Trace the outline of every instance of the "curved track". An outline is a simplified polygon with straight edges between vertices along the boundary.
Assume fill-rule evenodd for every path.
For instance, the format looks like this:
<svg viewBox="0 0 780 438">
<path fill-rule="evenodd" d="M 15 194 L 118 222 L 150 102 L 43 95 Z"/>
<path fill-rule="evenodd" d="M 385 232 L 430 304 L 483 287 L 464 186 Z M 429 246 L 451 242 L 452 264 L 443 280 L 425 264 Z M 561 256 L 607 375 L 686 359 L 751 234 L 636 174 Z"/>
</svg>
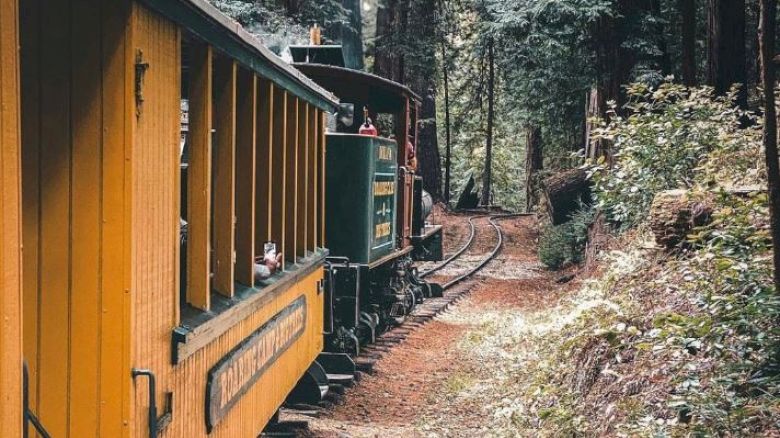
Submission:
<svg viewBox="0 0 780 438">
<path fill-rule="evenodd" d="M 473 220 L 489 216 L 490 215 L 477 215 L 469 218 L 468 221 L 470 229 L 470 235 L 466 242 L 460 249 L 436 266 L 420 274 L 420 278 L 424 278 L 442 269 L 459 257 L 472 245 L 476 234 L 476 227 Z"/>
<path fill-rule="evenodd" d="M 512 217 L 522 216 L 524 214 L 510 214 L 488 215 L 483 214 L 470 217 L 468 220 L 470 228 L 470 234 L 465 244 L 456 252 L 438 265 L 419 275 L 424 278 L 440 270 L 445 267 L 465 253 L 474 243 L 476 234 L 476 228 L 474 221 L 481 218 L 488 217 L 489 224 L 496 230 L 497 242 L 495 246 L 485 259 L 484 259 L 474 268 L 442 285 L 445 290 L 449 289 L 459 283 L 471 277 L 483 268 L 498 255 L 503 245 L 503 234 L 497 221 L 501 219 Z"/>
<path fill-rule="evenodd" d="M 493 215 L 481 214 L 469 218 L 469 223 L 471 230 L 469 238 L 465 244 L 454 254 L 435 267 L 421 274 L 423 277 L 428 276 L 444 267 L 464 254 L 475 242 L 477 233 L 474 221 L 478 219 L 488 217 L 490 223 L 497 235 L 497 242 L 492 251 L 473 268 L 442 285 L 446 292 L 443 297 L 428 298 L 413 311 L 401 325 L 379 335 L 374 343 L 361 348 L 359 354 L 353 358 L 356 373 L 352 375 L 334 376 L 340 379 L 331 381 L 331 375 L 328 378 L 331 391 L 325 399 L 316 406 L 307 405 L 293 406 L 287 405 L 287 409 L 307 413 L 302 415 L 318 416 L 318 409 L 326 409 L 344 397 L 345 387 L 353 385 L 359 379 L 360 373 L 373 373 L 374 365 L 385 354 L 391 349 L 405 340 L 407 336 L 470 293 L 473 287 L 467 286 L 459 288 L 453 287 L 470 278 L 482 269 L 500 253 L 504 243 L 504 235 L 497 221 L 505 218 L 523 216 L 528 214 L 497 214 Z M 296 425 L 295 420 L 291 424 Z"/>
</svg>

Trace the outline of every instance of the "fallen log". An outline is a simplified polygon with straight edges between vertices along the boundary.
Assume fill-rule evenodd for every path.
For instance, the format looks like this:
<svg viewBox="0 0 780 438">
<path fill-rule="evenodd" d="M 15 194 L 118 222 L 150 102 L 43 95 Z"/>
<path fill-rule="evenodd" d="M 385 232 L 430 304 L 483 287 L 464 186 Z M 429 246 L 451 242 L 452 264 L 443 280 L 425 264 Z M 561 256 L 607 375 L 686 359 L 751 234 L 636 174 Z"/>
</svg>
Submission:
<svg viewBox="0 0 780 438">
<path fill-rule="evenodd" d="M 586 205 L 591 203 L 591 183 L 584 169 L 572 169 L 556 174 L 545 179 L 542 184 L 545 204 L 548 214 L 554 226 L 568 221 L 573 213 L 580 209 L 581 205 Z"/>
<path fill-rule="evenodd" d="M 648 222 L 653 233 L 657 244 L 667 249 L 671 249 L 684 242 L 694 228 L 708 224 L 711 220 L 713 209 L 711 201 L 703 198 L 693 199 L 686 190 L 669 190 L 657 194 L 654 198 L 649 213 Z"/>
</svg>

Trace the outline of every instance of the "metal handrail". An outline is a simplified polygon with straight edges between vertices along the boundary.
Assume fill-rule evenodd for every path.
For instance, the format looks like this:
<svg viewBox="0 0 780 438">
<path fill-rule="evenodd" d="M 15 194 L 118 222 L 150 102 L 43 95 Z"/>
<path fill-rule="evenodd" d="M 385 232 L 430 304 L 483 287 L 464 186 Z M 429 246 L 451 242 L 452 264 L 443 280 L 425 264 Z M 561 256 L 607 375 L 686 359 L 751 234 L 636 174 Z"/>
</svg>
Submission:
<svg viewBox="0 0 780 438">
<path fill-rule="evenodd" d="M 25 360 L 23 363 L 23 420 L 24 422 L 23 437 L 28 438 L 29 432 L 29 425 L 31 424 L 42 438 L 51 438 L 51 436 L 37 417 L 29 408 L 29 374 L 27 362 Z"/>
<path fill-rule="evenodd" d="M 149 396 L 148 419 L 149 438 L 157 438 L 158 424 L 156 397 L 156 378 L 153 372 L 147 369 L 132 369 L 132 375 L 133 379 L 140 377 L 147 377 L 149 386 L 148 390 Z"/>
</svg>

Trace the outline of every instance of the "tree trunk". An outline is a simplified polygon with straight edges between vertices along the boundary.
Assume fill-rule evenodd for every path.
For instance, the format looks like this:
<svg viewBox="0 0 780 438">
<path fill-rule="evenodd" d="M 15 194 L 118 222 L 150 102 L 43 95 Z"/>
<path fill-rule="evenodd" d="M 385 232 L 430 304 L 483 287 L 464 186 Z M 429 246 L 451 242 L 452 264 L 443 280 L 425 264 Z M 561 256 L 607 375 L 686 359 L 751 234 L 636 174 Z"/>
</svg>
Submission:
<svg viewBox="0 0 780 438">
<path fill-rule="evenodd" d="M 300 0 L 286 0 L 284 1 L 285 9 L 286 11 L 289 16 L 293 16 L 297 15 L 300 11 Z"/>
<path fill-rule="evenodd" d="M 616 3 L 617 14 L 611 15 L 604 15 L 597 19 L 592 26 L 591 32 L 596 58 L 595 67 L 597 80 L 590 94 L 588 104 L 588 116 L 608 121 L 607 112 L 609 108 L 607 102 L 611 101 L 615 103 L 617 112 L 622 114 L 625 97 L 622 87 L 630 81 L 632 71 L 638 60 L 638 52 L 629 45 L 624 44 L 636 29 L 631 29 L 631 23 L 645 17 L 636 18 L 639 13 L 652 12 L 652 3 L 647 0 L 621 0 Z M 586 144 L 586 153 L 589 158 L 596 159 L 603 156 L 610 160 L 610 151 L 604 141 L 591 141 L 588 137 Z M 592 127 L 586 125 L 586 134 L 589 135 Z"/>
<path fill-rule="evenodd" d="M 780 294 L 780 166 L 778 162 L 777 139 L 777 124 L 774 93 L 775 85 L 775 66 L 773 62 L 775 50 L 776 0 L 761 0 L 760 5 L 759 37 L 760 45 L 763 94 L 765 104 L 764 113 L 764 127 L 763 142 L 767 167 L 772 239 L 773 245 L 774 279 L 776 291 Z"/>
<path fill-rule="evenodd" d="M 349 13 L 349 26 L 340 26 L 339 32 L 340 32 L 346 67 L 358 70 L 363 70 L 364 66 L 364 58 L 362 28 L 362 0 L 342 0 L 342 5 Z"/>
<path fill-rule="evenodd" d="M 687 238 L 695 228 L 711 223 L 713 208 L 711 200 L 703 199 L 692 200 L 688 191 L 678 189 L 665 191 L 656 194 L 652 202 L 648 215 L 647 222 L 655 238 L 657 244 L 667 249 L 672 249 L 685 242 Z"/>
<path fill-rule="evenodd" d="M 596 21 L 593 32 L 595 43 L 597 84 L 596 88 L 601 100 L 605 101 L 615 101 L 619 109 L 622 105 L 623 99 L 620 86 L 628 81 L 634 63 L 632 54 L 626 50 L 620 48 L 626 37 L 622 31 L 624 16 L 617 16 L 602 16 Z M 599 116 L 603 118 L 606 114 L 606 105 L 599 108 L 602 112 Z"/>
<path fill-rule="evenodd" d="M 407 0 L 386 0 L 377 4 L 376 34 L 374 54 L 374 65 L 373 69 L 375 74 L 395 81 L 399 81 L 401 77 L 400 68 L 400 62 L 397 52 L 399 29 L 398 13 L 399 3 Z"/>
<path fill-rule="evenodd" d="M 695 53 L 696 49 L 696 0 L 678 0 L 678 8 L 682 18 L 681 37 L 681 47 L 682 51 L 681 64 L 683 84 L 687 86 L 697 86 L 697 80 L 696 57 Z"/>
<path fill-rule="evenodd" d="M 591 200 L 590 180 L 587 177 L 586 171 L 581 169 L 573 169 L 557 174 L 545 179 L 542 184 L 546 208 L 553 225 L 558 225 L 566 222 L 570 220 L 572 214 L 580 208 L 580 204 L 589 204 Z"/>
<path fill-rule="evenodd" d="M 726 94 L 734 83 L 742 84 L 737 99 L 737 104 L 743 108 L 747 108 L 747 78 L 745 36 L 745 0 L 708 0 L 708 21 L 707 25 L 708 43 L 707 83 L 715 88 L 715 92 L 720 95 Z"/>
<path fill-rule="evenodd" d="M 449 82 L 448 63 L 446 49 L 446 40 L 442 44 L 442 62 L 445 112 L 445 139 L 446 143 L 445 156 L 445 169 L 444 192 L 444 201 L 449 205 L 451 193 L 450 185 L 451 175 L 451 127 L 450 112 L 449 89 Z"/>
<path fill-rule="evenodd" d="M 541 136 L 541 129 L 537 126 L 530 126 L 526 128 L 526 161 L 525 165 L 526 173 L 525 183 L 526 193 L 526 211 L 531 212 L 534 206 L 538 205 L 538 172 L 543 169 L 543 160 Z"/>
<path fill-rule="evenodd" d="M 431 83 L 427 91 L 423 96 L 423 100 L 420 115 L 420 122 L 418 138 L 417 151 L 420 174 L 423 178 L 424 189 L 431 194 L 434 200 L 439 201 L 442 199 L 441 181 L 441 160 L 438 145 L 436 119 L 436 103 L 435 84 Z M 435 79 L 432 74 L 429 79 Z"/>
<path fill-rule="evenodd" d="M 488 42 L 488 104 L 487 127 L 486 153 L 483 179 L 482 196 L 481 201 L 484 206 L 488 206 L 491 204 L 492 166 L 492 157 L 494 118 L 494 90 L 495 82 L 494 59 L 494 51 L 492 37 Z"/>
<path fill-rule="evenodd" d="M 424 187 L 436 201 L 442 200 L 441 161 L 438 145 L 436 118 L 436 45 L 435 0 L 416 0 L 411 3 L 411 9 L 402 14 L 405 18 L 400 23 L 409 30 L 404 33 L 409 39 L 407 46 L 411 48 L 410 53 L 402 58 L 403 64 L 401 68 L 410 88 L 422 97 L 422 104 L 418 118 L 417 154 L 419 172 L 423 178 Z"/>
<path fill-rule="evenodd" d="M 586 97 L 586 105 L 585 112 L 586 116 L 585 129 L 585 158 L 595 160 L 603 156 L 609 157 L 606 142 L 603 140 L 591 138 L 593 133 L 594 126 L 598 125 L 593 121 L 597 119 L 602 119 L 606 117 L 606 100 L 603 92 L 597 87 L 593 87 Z"/>
</svg>

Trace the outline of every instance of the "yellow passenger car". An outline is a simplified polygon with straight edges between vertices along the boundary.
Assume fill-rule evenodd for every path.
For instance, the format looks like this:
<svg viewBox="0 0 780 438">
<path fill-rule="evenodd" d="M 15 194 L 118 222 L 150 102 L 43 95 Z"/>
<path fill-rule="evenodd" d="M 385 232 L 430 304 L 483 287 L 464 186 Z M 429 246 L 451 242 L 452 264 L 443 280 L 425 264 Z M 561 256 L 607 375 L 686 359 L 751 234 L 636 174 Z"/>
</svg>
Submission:
<svg viewBox="0 0 780 438">
<path fill-rule="evenodd" d="M 324 236 L 323 221 L 324 136 L 327 114 L 337 108 L 337 99 L 275 56 L 237 25 L 202 0 L 0 0 L 0 184 L 2 220 L 0 231 L 0 427 L 4 437 L 36 436 L 35 420 L 53 437 L 256 437 L 322 349 Z M 268 279 L 257 279 L 256 269 L 267 242 L 273 242 L 283 257 L 283 266 Z M 23 385 L 23 368 L 30 377 Z"/>
</svg>

